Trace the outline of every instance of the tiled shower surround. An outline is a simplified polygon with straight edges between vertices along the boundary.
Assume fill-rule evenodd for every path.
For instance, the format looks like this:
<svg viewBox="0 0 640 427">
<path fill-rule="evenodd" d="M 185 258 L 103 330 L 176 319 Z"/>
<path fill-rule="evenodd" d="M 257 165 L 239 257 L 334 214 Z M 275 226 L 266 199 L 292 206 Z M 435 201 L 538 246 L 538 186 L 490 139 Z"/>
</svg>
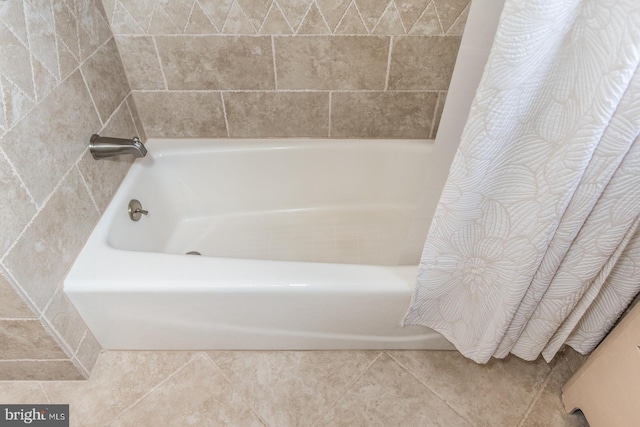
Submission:
<svg viewBox="0 0 640 427">
<path fill-rule="evenodd" d="M 99 0 L 66 1 L 58 0 L 0 0 L 0 380 L 21 379 L 80 379 L 92 369 L 101 348 L 62 292 L 63 279 L 90 232 L 120 183 L 130 164 L 128 159 L 95 162 L 87 152 L 88 138 L 94 132 L 131 137 L 142 132 L 142 126 L 134 124 L 137 114 L 117 48 Z"/>
<path fill-rule="evenodd" d="M 310 137 L 429 138 L 435 135 L 468 9 L 468 0 L 59 0 L 0 0 L 0 380 L 65 380 L 86 377 L 95 363 L 101 348 L 61 291 L 64 277 L 130 166 L 130 159 L 93 161 L 86 148 L 92 132 L 121 137 L 144 136 L 145 129 L 153 137 Z"/>
<path fill-rule="evenodd" d="M 468 0 L 213 0 L 104 0 L 105 5 L 146 132 L 151 137 L 323 137 L 346 138 L 434 138 L 468 10 Z"/>
</svg>

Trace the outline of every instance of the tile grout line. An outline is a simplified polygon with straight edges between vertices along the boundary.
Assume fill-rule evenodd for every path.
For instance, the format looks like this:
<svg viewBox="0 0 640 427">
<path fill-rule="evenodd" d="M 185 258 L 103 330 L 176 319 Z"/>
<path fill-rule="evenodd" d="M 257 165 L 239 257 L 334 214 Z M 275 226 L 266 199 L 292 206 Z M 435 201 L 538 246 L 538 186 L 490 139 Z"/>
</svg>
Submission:
<svg viewBox="0 0 640 427">
<path fill-rule="evenodd" d="M 273 62 L 274 78 L 274 91 L 278 91 L 278 85 L 277 68 L 276 61 L 275 40 L 275 36 L 271 36 L 272 57 Z"/>
<path fill-rule="evenodd" d="M 413 378 L 426 388 L 443 402 L 443 403 L 464 420 L 468 422 L 473 426 L 477 426 L 477 424 L 462 414 L 455 408 L 444 398 L 441 396 L 434 390 L 421 380 L 415 375 L 403 364 L 393 357 L 392 355 L 385 351 L 385 354 L 389 357 L 396 363 Z"/>
<path fill-rule="evenodd" d="M 470 2 L 469 2 L 456 17 L 453 21 L 452 23 L 445 33 L 445 36 L 455 36 L 451 34 L 447 34 L 447 33 L 458 21 L 462 15 L 466 12 L 468 13 L 468 9 L 470 8 Z"/>
<path fill-rule="evenodd" d="M 77 358 L 77 354 L 85 339 L 89 331 L 86 327 L 82 337 L 79 342 L 77 348 L 76 348 L 74 353 L 76 356 Z"/>
<path fill-rule="evenodd" d="M 38 104 L 40 100 L 38 98 L 38 94 L 35 76 L 35 71 L 33 63 L 34 57 L 32 53 L 30 35 L 28 28 L 29 26 L 26 20 L 27 13 L 26 9 L 26 5 L 23 1 L 22 5 L 22 9 L 24 20 L 25 27 L 25 31 L 27 34 L 27 49 L 29 57 L 29 62 L 31 70 L 31 80 L 33 87 L 33 96 L 34 104 Z"/>
<path fill-rule="evenodd" d="M 295 29 L 293 34 L 291 36 L 295 37 L 296 36 L 305 36 L 305 35 L 306 34 L 298 34 L 298 33 L 302 27 L 306 20 L 314 3 L 315 3 L 315 0 L 311 0 L 304 13 L 303 14 L 297 29 Z M 312 36 L 319 37 L 318 33 L 313 35 L 306 35 L 306 36 Z M 319 9 L 317 5 L 315 7 Z"/>
<path fill-rule="evenodd" d="M 333 403 L 310 424 L 313 427 L 317 425 L 323 417 L 331 411 L 344 397 L 364 374 L 379 360 L 384 352 L 380 351 L 376 357 L 369 363 L 367 365 L 345 388 L 343 392 L 335 399 Z"/>
<path fill-rule="evenodd" d="M 427 2 L 424 8 L 418 16 L 418 17 L 407 31 L 407 35 L 411 35 L 411 31 L 415 28 L 416 24 L 420 21 L 423 16 L 428 8 L 432 3 L 432 1 L 431 0 Z"/>
<path fill-rule="evenodd" d="M 191 6 L 190 11 L 183 29 L 182 30 L 183 35 L 186 35 L 187 33 L 187 29 L 192 19 L 193 13 L 197 3 L 195 0 Z"/>
<path fill-rule="evenodd" d="M 160 67 L 161 74 L 163 79 L 164 87 L 165 85 L 165 90 L 169 91 L 168 83 L 164 70 L 164 65 L 163 67 L 162 61 L 160 57 L 159 50 L 157 45 L 156 36 L 154 35 L 155 36 L 151 36 L 154 46 L 157 60 Z M 133 92 L 133 88 L 132 86 L 132 90 Z"/>
<path fill-rule="evenodd" d="M 59 347 L 72 363 L 77 366 L 73 361 L 75 358 L 75 354 L 72 349 L 64 339 L 58 330 L 54 326 L 52 322 L 44 315 L 45 311 L 43 308 L 42 314 L 39 320 L 45 329 L 45 330 L 53 339 L 57 343 Z M 57 291 L 57 288 L 53 295 L 49 300 L 46 305 L 48 307 L 55 296 Z M 62 290 L 62 283 L 58 288 Z M 84 365 L 80 367 L 84 369 Z"/>
<path fill-rule="evenodd" d="M 404 35 L 408 35 L 408 31 L 401 16 L 400 11 L 397 4 L 396 4 L 395 0 L 393 0 L 390 2 L 394 4 L 393 5 L 396 11 L 398 17 L 400 21 L 402 27 L 404 31 Z"/>
<path fill-rule="evenodd" d="M 99 217 L 101 216 L 101 212 L 88 185 L 85 178 L 82 173 L 82 172 L 79 167 L 76 163 L 75 167 L 80 177 L 80 179 L 95 209 L 98 216 Z"/>
<path fill-rule="evenodd" d="M 257 418 L 262 422 L 264 426 L 269 426 L 269 423 L 266 422 L 261 415 L 253 406 L 248 400 L 244 393 L 237 389 L 234 384 L 226 374 L 222 368 L 215 362 L 207 352 L 203 352 L 208 359 L 218 370 L 225 380 L 230 385 L 233 390 L 239 394 L 242 400 Z"/>
<path fill-rule="evenodd" d="M 66 362 L 70 360 L 68 359 L 32 359 L 26 358 L 28 359 L 4 359 L 0 360 L 0 363 L 7 362 Z"/>
<path fill-rule="evenodd" d="M 153 21 L 154 16 L 156 16 L 156 13 L 159 3 L 158 1 L 155 1 L 151 12 L 149 16 L 149 21 L 146 25 L 146 28 L 142 26 L 140 22 L 139 23 L 137 19 L 135 19 L 131 13 L 121 1 L 118 1 L 116 4 L 120 3 L 121 7 L 125 9 L 126 11 L 144 32 L 145 35 L 149 34 L 149 30 Z M 178 35 L 182 36 L 182 34 Z"/>
<path fill-rule="evenodd" d="M 131 92 L 129 92 L 120 102 L 118 105 L 109 116 L 101 127 L 99 131 L 100 132 L 102 132 L 120 109 L 122 108 Z"/>
<path fill-rule="evenodd" d="M 392 56 L 393 46 L 394 37 L 393 35 L 389 37 L 389 49 L 387 61 L 387 64 L 385 80 L 384 92 L 388 91 L 389 84 L 390 72 Z"/>
<path fill-rule="evenodd" d="M 93 106 L 94 106 L 95 112 L 99 120 L 101 127 L 101 128 L 105 126 L 105 122 L 101 116 L 93 97 L 93 94 L 92 94 L 88 84 L 81 67 L 79 67 L 79 72 L 80 70 L 81 77 L 89 95 L 89 99 L 90 99 Z"/>
<path fill-rule="evenodd" d="M 440 17 L 440 13 L 435 3 L 435 1 L 430 2 L 434 5 L 434 11 L 435 9 L 437 19 L 440 26 L 441 33 L 444 37 L 445 35 L 445 31 Z M 422 18 L 422 15 L 421 16 Z"/>
<path fill-rule="evenodd" d="M 38 385 L 40 389 L 44 395 L 47 401 L 47 403 L 51 404 L 52 403 L 51 399 L 47 393 L 42 381 L 38 381 Z"/>
<path fill-rule="evenodd" d="M 533 397 L 530 402 L 517 425 L 517 427 L 521 427 L 527 419 L 533 408 L 543 393 L 550 381 L 551 376 L 554 370 L 558 363 L 555 363 L 553 367 L 549 371 L 549 372 L 542 383 L 539 389 Z"/>
<path fill-rule="evenodd" d="M 330 36 L 334 34 L 334 31 L 329 24 L 326 19 L 322 10 L 319 6 L 316 0 L 312 0 L 314 1 L 312 2 L 316 4 L 316 8 L 320 14 L 320 16 L 326 27 L 329 31 L 329 32 L 330 33 L 325 36 Z"/>
<path fill-rule="evenodd" d="M 272 1 L 269 6 L 265 15 L 262 22 L 261 21 L 260 27 L 256 30 L 256 34 L 261 34 L 261 32 L 265 24 L 267 16 L 270 14 L 274 6 L 275 2 L 276 1 Z"/>
<path fill-rule="evenodd" d="M 200 9 L 200 10 L 205 16 L 214 29 L 217 31 L 216 35 L 218 35 L 222 32 L 218 28 L 213 19 L 210 15 L 202 6 L 200 3 L 200 0 L 195 0 L 194 4 L 197 4 Z"/>
<path fill-rule="evenodd" d="M 0 157 L 4 159 L 10 167 L 13 174 L 17 177 L 20 187 L 23 188 L 36 210 L 35 216 L 38 212 L 38 205 L 30 190 L 28 188 L 22 177 L 20 175 L 17 169 L 4 150 L 0 145 Z M 1 255 L 0 259 L 2 259 Z"/>
<path fill-rule="evenodd" d="M 337 30 L 341 25 L 346 15 L 352 4 L 354 4 L 354 0 L 351 0 L 338 20 L 336 24 L 334 29 L 332 31 L 332 35 L 336 35 L 336 32 Z M 337 34 L 337 35 L 341 35 L 342 34 Z"/>
<path fill-rule="evenodd" d="M 440 93 L 438 92 L 436 99 L 434 111 L 432 117 L 431 124 L 429 132 L 429 138 L 433 140 L 433 133 L 435 126 L 435 122 L 440 104 Z"/>
<path fill-rule="evenodd" d="M 0 263 L 15 282 L 18 287 L 22 288 L 18 283 L 18 282 L 4 263 L 8 254 L 12 251 L 15 246 L 45 207 L 49 201 L 65 180 L 76 165 L 80 160 L 88 148 L 85 147 L 78 157 L 74 161 L 67 171 L 63 174 L 58 182 L 49 194 L 45 197 L 40 206 L 36 205 L 37 209 L 35 214 L 25 226 L 6 251 L 0 258 Z"/>
<path fill-rule="evenodd" d="M 280 89 L 276 90 L 270 89 L 169 89 L 136 89 L 131 91 L 134 93 L 216 93 L 220 92 L 235 93 L 326 93 L 330 92 L 343 93 L 381 93 L 385 92 L 394 93 L 432 93 L 437 94 L 443 90 L 437 89 L 426 89 L 422 90 L 410 89 L 394 89 L 390 90 L 378 89 L 365 89 L 361 90 L 345 89 Z"/>
<path fill-rule="evenodd" d="M 146 131 L 145 133 L 143 128 L 141 133 L 139 128 L 138 130 L 138 126 L 134 117 L 130 104 L 128 100 L 131 99 L 131 101 L 135 106 L 135 102 L 133 98 L 133 91 L 131 90 L 125 99 L 128 113 L 131 120 L 132 120 L 133 126 L 135 130 L 138 137 L 143 134 L 145 135 L 145 141 L 146 139 Z M 136 109 L 137 111 L 137 107 L 136 105 Z"/>
<path fill-rule="evenodd" d="M 332 132 L 332 91 L 329 91 L 329 102 L 328 115 L 329 113 L 328 122 L 328 137 L 331 138 Z"/>
<path fill-rule="evenodd" d="M 39 320 L 43 313 L 37 306 L 31 297 L 27 293 L 19 283 L 11 272 L 4 263 L 4 259 L 11 250 L 7 250 L 7 251 L 0 260 L 0 265 L 10 280 L 9 283 L 14 290 L 18 295 L 26 304 L 31 311 L 37 316 L 35 320 Z"/>
<path fill-rule="evenodd" d="M 119 37 L 154 37 L 158 36 L 162 37 L 171 38 L 189 37 L 198 38 L 216 37 L 225 38 L 236 38 L 240 37 L 253 38 L 265 38 L 273 36 L 287 38 L 305 37 L 303 38 L 319 37 L 344 38 L 366 37 L 379 38 L 388 37 L 391 35 L 366 33 L 326 34 L 313 33 L 315 34 L 298 33 L 294 32 L 290 34 L 278 33 L 259 34 L 257 33 L 221 33 L 184 34 L 168 33 L 140 34 L 142 33 L 118 33 L 113 35 Z M 462 37 L 459 35 L 447 34 L 443 33 L 437 34 L 417 34 L 401 34 L 396 36 L 409 38 L 432 37 L 436 37 L 440 38 L 447 37 Z M 362 20 L 367 30 L 366 25 Z"/>
<path fill-rule="evenodd" d="M 278 3 L 274 0 L 273 3 L 277 8 L 280 13 L 284 19 L 288 27 L 291 31 L 289 34 L 293 34 L 296 32 L 295 31 L 292 24 L 289 21 L 289 20 Z M 283 35 L 281 34 L 272 34 L 272 36 L 279 35 Z"/>
<path fill-rule="evenodd" d="M 81 67 L 94 55 L 96 51 L 100 49 L 108 43 L 112 37 L 109 38 L 109 39 L 99 46 L 82 62 L 78 61 L 78 66 L 71 71 L 64 79 L 61 78 L 52 91 L 47 94 L 41 101 L 37 102 L 27 111 L 26 111 L 22 117 L 10 126 L 5 129 L 5 135 L 11 131 L 28 116 L 47 98 L 60 86 L 66 82 L 75 72 L 79 70 L 81 71 Z M 76 60 L 77 58 L 71 54 Z M 64 45 L 64 41 L 61 41 Z M 68 47 L 66 48 L 70 51 Z"/>
<path fill-rule="evenodd" d="M 170 380 L 183 370 L 196 359 L 197 359 L 198 355 L 202 354 L 201 352 L 197 352 L 189 358 L 187 362 L 186 362 L 165 378 L 156 385 L 152 387 L 145 393 L 124 409 L 118 413 L 108 425 L 111 425 L 115 422 L 119 420 L 123 415 L 132 409 L 138 404 L 142 401 L 148 396 Z"/>
<path fill-rule="evenodd" d="M 230 138 L 230 130 L 227 115 L 223 91 L 219 91 L 221 99 L 223 114 L 224 119 L 227 133 L 227 137 Z"/>
</svg>

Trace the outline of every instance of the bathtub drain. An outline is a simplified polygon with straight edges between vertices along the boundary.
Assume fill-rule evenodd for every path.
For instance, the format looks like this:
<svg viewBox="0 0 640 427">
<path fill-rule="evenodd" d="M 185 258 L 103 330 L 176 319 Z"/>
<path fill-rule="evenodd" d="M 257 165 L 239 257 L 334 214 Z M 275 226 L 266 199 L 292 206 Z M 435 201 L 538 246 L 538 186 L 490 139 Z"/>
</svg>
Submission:
<svg viewBox="0 0 640 427">
<path fill-rule="evenodd" d="M 187 252 L 186 255 L 200 255 L 202 254 L 196 251 L 189 251 L 191 252 Z"/>
</svg>

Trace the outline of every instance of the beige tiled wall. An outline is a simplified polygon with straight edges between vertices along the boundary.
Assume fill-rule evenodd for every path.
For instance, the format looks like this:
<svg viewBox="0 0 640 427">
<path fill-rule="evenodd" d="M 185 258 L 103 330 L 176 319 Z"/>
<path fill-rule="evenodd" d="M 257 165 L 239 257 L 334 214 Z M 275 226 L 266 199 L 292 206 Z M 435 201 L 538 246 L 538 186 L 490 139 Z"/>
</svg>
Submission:
<svg viewBox="0 0 640 427">
<path fill-rule="evenodd" d="M 100 0 L 0 0 L 0 225 L 0 379 L 78 379 L 91 370 L 101 348 L 62 292 L 62 281 L 77 254 L 130 165 L 128 160 L 93 160 L 87 152 L 88 137 L 95 132 L 123 137 L 131 137 L 142 132 L 142 127 L 135 124 L 136 112 L 122 63 Z"/>
<path fill-rule="evenodd" d="M 468 0 L 103 0 L 145 128 L 152 137 L 254 137 L 429 138 L 435 135 L 469 6 Z"/>
</svg>

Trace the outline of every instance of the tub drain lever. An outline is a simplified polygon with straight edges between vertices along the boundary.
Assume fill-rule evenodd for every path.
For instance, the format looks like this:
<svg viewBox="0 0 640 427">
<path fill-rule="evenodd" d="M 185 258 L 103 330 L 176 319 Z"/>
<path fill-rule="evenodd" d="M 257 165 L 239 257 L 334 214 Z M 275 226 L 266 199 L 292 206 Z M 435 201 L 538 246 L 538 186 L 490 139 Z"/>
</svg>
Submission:
<svg viewBox="0 0 640 427">
<path fill-rule="evenodd" d="M 137 199 L 133 199 L 129 202 L 128 209 L 128 213 L 131 220 L 135 221 L 139 221 L 142 215 L 148 215 L 148 211 L 143 209 L 141 204 Z"/>
</svg>

